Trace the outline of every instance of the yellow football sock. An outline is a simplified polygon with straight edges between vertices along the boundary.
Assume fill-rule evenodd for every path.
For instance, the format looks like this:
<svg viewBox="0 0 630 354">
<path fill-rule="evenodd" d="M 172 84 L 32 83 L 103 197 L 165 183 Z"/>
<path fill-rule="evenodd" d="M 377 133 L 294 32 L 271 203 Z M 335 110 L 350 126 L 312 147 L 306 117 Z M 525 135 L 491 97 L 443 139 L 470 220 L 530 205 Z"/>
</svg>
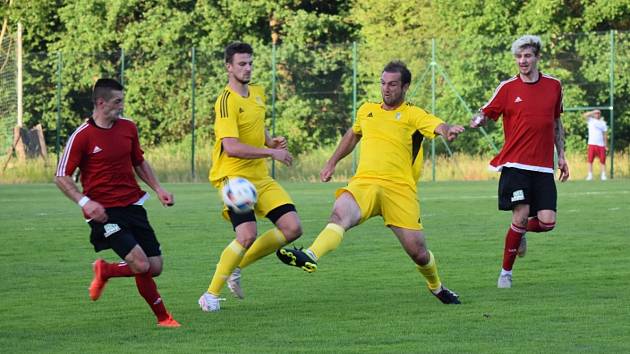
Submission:
<svg viewBox="0 0 630 354">
<path fill-rule="evenodd" d="M 419 265 L 416 265 L 419 272 L 423 275 L 427 282 L 428 287 L 432 291 L 438 290 L 441 286 L 441 282 L 438 274 L 437 267 L 434 256 L 431 251 L 426 251 L 429 253 L 430 259 L 429 263 L 423 266 Z"/>
<path fill-rule="evenodd" d="M 340 226 L 333 223 L 329 223 L 320 233 L 315 240 L 312 245 L 308 248 L 318 259 L 330 252 L 334 250 L 339 246 L 342 241 L 345 230 Z"/>
<path fill-rule="evenodd" d="M 245 254 L 239 265 L 240 268 L 242 269 L 261 258 L 273 252 L 282 246 L 287 244 L 286 238 L 280 230 L 276 228 L 272 228 L 259 236 Z"/>
<path fill-rule="evenodd" d="M 218 297 L 227 279 L 240 262 L 244 255 L 246 250 L 241 244 L 234 239 L 223 251 L 208 289 L 208 292 Z"/>
</svg>

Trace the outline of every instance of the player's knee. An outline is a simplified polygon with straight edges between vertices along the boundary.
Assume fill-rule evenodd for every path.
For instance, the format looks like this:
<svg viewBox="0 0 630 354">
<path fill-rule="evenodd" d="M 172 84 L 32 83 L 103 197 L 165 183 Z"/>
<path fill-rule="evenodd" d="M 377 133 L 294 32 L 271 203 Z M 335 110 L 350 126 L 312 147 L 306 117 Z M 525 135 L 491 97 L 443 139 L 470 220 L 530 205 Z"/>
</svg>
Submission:
<svg viewBox="0 0 630 354">
<path fill-rule="evenodd" d="M 135 260 L 131 262 L 127 262 L 132 271 L 136 274 L 143 274 L 149 272 L 149 271 L 151 267 L 149 261 L 145 259 L 141 259 L 143 260 Z"/>
<path fill-rule="evenodd" d="M 243 246 L 244 248 L 249 249 L 256 239 L 256 235 L 239 235 L 237 238 L 237 242 Z"/>
<path fill-rule="evenodd" d="M 299 223 L 295 223 L 297 224 L 293 224 L 285 226 L 280 230 L 283 234 L 287 240 L 289 242 L 290 242 L 298 238 L 303 234 L 303 230 L 301 224 Z"/>
</svg>

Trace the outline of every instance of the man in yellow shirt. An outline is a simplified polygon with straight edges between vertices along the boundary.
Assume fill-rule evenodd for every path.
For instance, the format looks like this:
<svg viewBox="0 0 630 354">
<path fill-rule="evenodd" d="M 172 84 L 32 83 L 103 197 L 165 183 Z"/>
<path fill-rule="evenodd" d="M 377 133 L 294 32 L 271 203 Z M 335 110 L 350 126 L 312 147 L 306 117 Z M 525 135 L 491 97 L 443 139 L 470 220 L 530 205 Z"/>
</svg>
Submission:
<svg viewBox="0 0 630 354">
<path fill-rule="evenodd" d="M 287 140 L 283 137 L 271 137 L 264 126 L 266 109 L 264 91 L 262 87 L 250 84 L 253 62 L 253 49 L 249 44 L 237 42 L 227 46 L 225 50 L 225 61 L 228 74 L 228 84 L 216 100 L 215 107 L 215 131 L 216 141 L 213 152 L 209 180 L 219 191 L 228 178 L 243 177 L 247 179 L 256 187 L 258 199 L 253 211 L 241 214 L 224 207 L 223 216 L 231 221 L 237 237 L 223 250 L 207 292 L 203 293 L 198 302 L 203 311 L 211 312 L 220 311 L 219 295 L 226 282 L 230 291 L 238 298 L 244 298 L 240 282 L 242 269 L 302 235 L 301 223 L 292 200 L 288 194 L 269 174 L 265 159 L 269 157 L 287 165 L 292 165 L 292 156 L 287 149 Z M 256 215 L 266 217 L 276 226 L 257 237 Z"/>
<path fill-rule="evenodd" d="M 382 103 L 365 103 L 359 108 L 354 125 L 346 132 L 332 156 L 319 174 L 323 183 L 330 180 L 339 161 L 353 151 L 354 147 L 361 141 L 358 169 L 347 186 L 336 191 L 336 197 L 329 223 L 307 250 L 281 248 L 276 253 L 282 262 L 313 273 L 317 268 L 317 261 L 340 245 L 344 232 L 374 216 L 383 216 L 384 224 L 392 230 L 407 253 L 416 264 L 418 271 L 423 275 L 432 294 L 445 304 L 459 304 L 458 295 L 443 286 L 438 275 L 435 258 L 427 248 L 420 217 L 420 206 L 417 198 L 416 185 L 422 166 L 422 137 L 433 138 L 438 134 L 452 141 L 465 129 L 459 125 L 451 125 L 417 107 L 405 101 L 405 95 L 410 86 L 411 74 L 403 62 L 393 61 L 385 66 L 381 78 Z"/>
</svg>

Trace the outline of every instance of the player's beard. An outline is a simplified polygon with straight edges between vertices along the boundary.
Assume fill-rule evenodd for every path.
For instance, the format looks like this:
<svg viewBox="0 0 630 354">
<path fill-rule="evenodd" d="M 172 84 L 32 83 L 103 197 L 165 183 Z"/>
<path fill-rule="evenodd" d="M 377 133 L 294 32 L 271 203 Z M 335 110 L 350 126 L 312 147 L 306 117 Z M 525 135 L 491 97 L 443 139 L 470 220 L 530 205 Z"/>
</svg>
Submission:
<svg viewBox="0 0 630 354">
<path fill-rule="evenodd" d="M 403 102 L 404 98 L 404 97 L 401 93 L 400 95 L 394 96 L 390 95 L 389 98 L 386 98 L 383 94 L 383 101 L 387 106 L 394 107 L 399 105 Z"/>
</svg>

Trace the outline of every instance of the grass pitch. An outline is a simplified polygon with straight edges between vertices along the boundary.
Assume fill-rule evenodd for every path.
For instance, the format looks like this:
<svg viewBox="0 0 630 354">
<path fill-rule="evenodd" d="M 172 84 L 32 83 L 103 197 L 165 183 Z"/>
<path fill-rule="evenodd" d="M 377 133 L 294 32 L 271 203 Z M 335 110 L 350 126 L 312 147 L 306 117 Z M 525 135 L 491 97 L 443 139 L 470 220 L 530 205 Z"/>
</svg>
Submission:
<svg viewBox="0 0 630 354">
<path fill-rule="evenodd" d="M 462 306 L 444 306 L 429 294 L 420 275 L 380 218 L 373 219 L 347 233 L 340 248 L 320 260 L 318 272 L 311 274 L 283 265 L 272 255 L 243 270 L 244 301 L 232 298 L 226 288 L 220 313 L 201 313 L 196 301 L 208 284 L 221 251 L 233 237 L 231 226 L 220 218 L 218 195 L 208 184 L 184 184 L 166 185 L 176 196 L 176 207 L 162 208 L 154 196 L 146 205 L 165 257 L 165 271 L 156 281 L 168 308 L 183 326 L 178 329 L 157 329 L 153 315 L 137 292 L 133 279 L 111 279 L 99 301 L 91 302 L 86 291 L 92 274 L 90 264 L 96 257 L 88 240 L 88 227 L 83 221 L 78 207 L 70 202 L 51 184 L 31 185 L 0 185 L 0 314 L 0 348 L 6 353 L 29 352 L 191 352 L 629 352 L 630 278 L 628 239 L 630 235 L 630 180 L 615 180 L 604 182 L 574 181 L 559 185 L 559 210 L 557 228 L 548 234 L 528 234 L 528 256 L 516 262 L 513 289 L 496 289 L 496 280 L 501 263 L 504 236 L 510 221 L 510 213 L 496 211 L 496 182 L 457 182 L 421 183 L 420 195 L 425 231 L 444 283 L 460 295 Z M 339 184 L 285 184 L 300 211 L 305 233 L 296 245 L 308 246 L 326 223 L 333 201 L 333 191 Z M 112 251 L 99 254 L 109 261 L 118 260 Z M 268 220 L 259 224 L 260 232 L 270 227 Z"/>
</svg>

